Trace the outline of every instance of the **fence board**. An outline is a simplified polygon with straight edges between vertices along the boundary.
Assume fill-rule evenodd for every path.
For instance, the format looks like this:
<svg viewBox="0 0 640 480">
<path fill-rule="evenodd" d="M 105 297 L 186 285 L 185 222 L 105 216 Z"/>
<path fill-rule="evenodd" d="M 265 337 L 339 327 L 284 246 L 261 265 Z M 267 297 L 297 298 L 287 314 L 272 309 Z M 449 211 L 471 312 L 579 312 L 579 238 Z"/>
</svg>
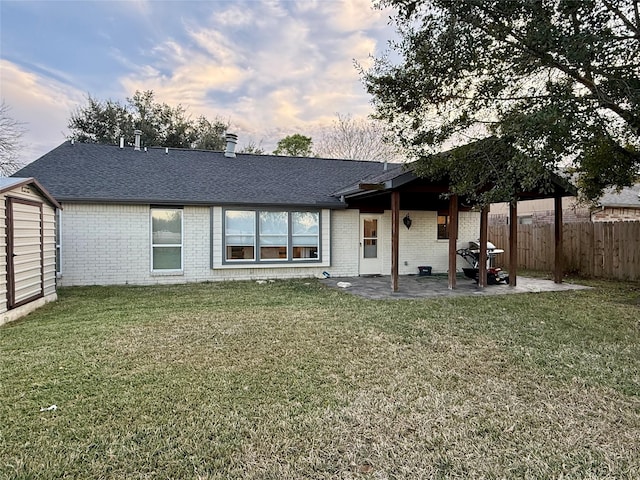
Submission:
<svg viewBox="0 0 640 480">
<path fill-rule="evenodd" d="M 592 222 L 570 223 L 563 225 L 563 250 L 565 271 L 587 276 L 627 280 L 640 280 L 640 222 Z M 554 228 L 550 223 L 540 225 L 518 225 L 518 266 L 525 269 L 551 271 L 554 267 Z M 489 225 L 489 240 L 506 252 L 496 258 L 496 265 L 504 268 L 508 266 L 509 251 L 508 232 L 508 225 Z"/>
</svg>

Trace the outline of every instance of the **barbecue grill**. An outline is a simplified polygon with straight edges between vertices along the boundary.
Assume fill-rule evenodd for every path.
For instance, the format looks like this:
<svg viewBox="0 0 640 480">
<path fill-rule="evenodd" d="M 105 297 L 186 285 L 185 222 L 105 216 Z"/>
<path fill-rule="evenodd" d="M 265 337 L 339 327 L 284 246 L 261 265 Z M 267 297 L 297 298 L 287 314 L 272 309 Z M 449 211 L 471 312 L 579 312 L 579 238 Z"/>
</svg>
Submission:
<svg viewBox="0 0 640 480">
<path fill-rule="evenodd" d="M 504 253 L 504 250 L 497 248 L 492 242 L 487 242 L 487 284 L 491 285 L 505 283 L 509 284 L 509 278 L 507 273 L 500 268 L 495 267 L 495 259 L 498 254 Z M 462 269 L 466 277 L 475 280 L 477 284 L 479 280 L 479 275 L 480 245 L 479 241 L 470 241 L 468 248 L 459 249 L 456 253 L 467 261 L 470 266 Z"/>
</svg>

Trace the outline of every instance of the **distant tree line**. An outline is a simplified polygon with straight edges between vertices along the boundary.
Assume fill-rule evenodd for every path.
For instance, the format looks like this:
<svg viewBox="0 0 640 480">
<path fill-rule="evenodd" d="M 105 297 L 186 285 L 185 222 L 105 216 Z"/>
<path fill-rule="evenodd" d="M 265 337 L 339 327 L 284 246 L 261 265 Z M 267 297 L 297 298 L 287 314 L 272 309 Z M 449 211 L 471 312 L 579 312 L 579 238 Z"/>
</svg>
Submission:
<svg viewBox="0 0 640 480">
<path fill-rule="evenodd" d="M 230 124 L 217 118 L 211 121 L 202 115 L 193 120 L 182 105 L 172 106 L 156 101 L 153 90 L 137 91 L 123 103 L 115 100 L 100 100 L 88 94 L 86 103 L 72 112 L 68 125 L 71 132 L 67 138 L 86 143 L 117 144 L 123 136 L 126 145 L 133 145 L 135 140 L 134 130 L 141 130 L 142 145 L 193 149 L 224 150 L 226 146 L 225 134 Z M 321 130 L 315 150 L 312 138 L 298 133 L 280 139 L 272 154 L 301 157 L 319 157 L 382 161 L 397 159 L 397 149 L 386 141 L 386 129 L 382 123 L 363 119 L 355 119 L 348 115 L 338 115 L 333 124 Z M 262 147 L 254 142 L 250 142 L 237 152 L 259 155 L 267 153 Z"/>
<path fill-rule="evenodd" d="M 123 136 L 127 145 L 132 145 L 135 139 L 134 130 L 142 131 L 141 139 L 144 146 L 157 146 L 198 149 L 221 150 L 225 149 L 225 133 L 230 124 L 217 118 L 212 121 L 201 115 L 193 120 L 182 105 L 173 106 L 155 101 L 153 90 L 138 91 L 124 103 L 112 100 L 100 100 L 88 94 L 86 104 L 79 107 L 72 113 L 68 125 L 71 132 L 67 138 L 86 143 L 117 144 Z"/>
</svg>

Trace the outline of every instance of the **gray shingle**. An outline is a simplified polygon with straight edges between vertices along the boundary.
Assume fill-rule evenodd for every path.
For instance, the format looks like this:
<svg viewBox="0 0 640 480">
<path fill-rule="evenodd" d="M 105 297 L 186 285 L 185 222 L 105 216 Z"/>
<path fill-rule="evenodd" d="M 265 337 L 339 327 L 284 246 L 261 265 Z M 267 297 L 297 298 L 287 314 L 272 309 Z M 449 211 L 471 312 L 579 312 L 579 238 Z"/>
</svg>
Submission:
<svg viewBox="0 0 640 480">
<path fill-rule="evenodd" d="M 167 155 L 164 148 L 151 148 L 146 151 L 135 151 L 130 147 L 122 149 L 116 146 L 66 142 L 17 172 L 15 176 L 36 178 L 59 201 L 177 204 L 212 204 L 325 206 L 331 208 L 340 208 L 344 205 L 331 193 L 366 178 L 383 173 L 383 164 L 377 162 L 240 154 L 233 158 L 225 158 L 223 152 L 171 149 Z"/>
<path fill-rule="evenodd" d="M 599 200 L 598 204 L 605 207 L 617 207 L 640 208 L 640 184 L 635 184 L 634 186 L 623 188 L 619 193 L 614 190 L 607 190 Z"/>
</svg>

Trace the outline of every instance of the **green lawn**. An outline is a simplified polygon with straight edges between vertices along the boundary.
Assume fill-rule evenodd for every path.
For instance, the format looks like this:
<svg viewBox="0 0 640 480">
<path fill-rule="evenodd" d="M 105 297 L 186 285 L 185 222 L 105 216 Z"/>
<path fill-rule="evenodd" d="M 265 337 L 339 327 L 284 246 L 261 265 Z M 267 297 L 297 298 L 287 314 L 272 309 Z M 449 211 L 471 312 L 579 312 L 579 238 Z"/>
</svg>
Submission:
<svg viewBox="0 0 640 480">
<path fill-rule="evenodd" d="M 598 283 L 589 291 L 406 301 L 369 301 L 325 287 L 312 280 L 260 284 L 245 282 L 157 287 L 97 287 L 62 289 L 58 300 L 20 321 L 0 328 L 0 478 L 168 478 L 175 479 L 408 478 L 637 478 L 640 467 L 640 284 Z M 58 410 L 39 412 L 54 403 Z"/>
</svg>

